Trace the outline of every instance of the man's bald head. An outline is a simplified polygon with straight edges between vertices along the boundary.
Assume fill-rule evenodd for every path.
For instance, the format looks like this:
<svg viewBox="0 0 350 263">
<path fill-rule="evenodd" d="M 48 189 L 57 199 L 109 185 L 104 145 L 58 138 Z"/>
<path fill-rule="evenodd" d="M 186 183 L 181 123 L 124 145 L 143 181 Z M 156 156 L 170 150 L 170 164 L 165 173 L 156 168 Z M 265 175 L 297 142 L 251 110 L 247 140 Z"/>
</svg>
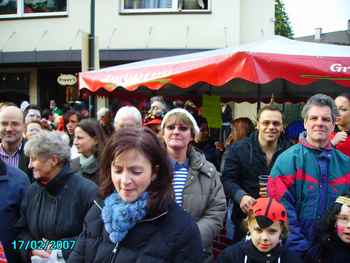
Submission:
<svg viewBox="0 0 350 263">
<path fill-rule="evenodd" d="M 24 119 L 23 112 L 16 106 L 6 106 L 1 108 L 0 113 L 0 136 L 3 147 L 7 145 L 14 144 L 18 144 L 21 142 L 24 129 Z"/>
<path fill-rule="evenodd" d="M 8 106 L 4 105 L 0 110 L 0 120 L 2 117 L 2 115 L 11 115 L 11 117 L 15 117 L 22 121 L 24 124 L 24 115 L 20 108 L 14 105 L 10 105 Z"/>
</svg>

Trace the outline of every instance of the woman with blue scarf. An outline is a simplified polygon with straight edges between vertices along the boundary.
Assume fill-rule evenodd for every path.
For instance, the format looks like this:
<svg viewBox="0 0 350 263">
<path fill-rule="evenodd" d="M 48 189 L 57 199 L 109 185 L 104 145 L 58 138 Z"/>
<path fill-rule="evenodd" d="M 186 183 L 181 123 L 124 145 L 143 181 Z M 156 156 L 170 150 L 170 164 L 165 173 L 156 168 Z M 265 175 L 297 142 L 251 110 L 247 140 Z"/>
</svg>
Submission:
<svg viewBox="0 0 350 263">
<path fill-rule="evenodd" d="M 123 128 L 114 133 L 108 142 L 102 154 L 100 175 L 101 177 L 100 194 L 103 200 L 95 203 L 88 213 L 85 219 L 85 226 L 70 257 L 68 262 L 163 262 L 202 262 L 202 248 L 199 230 L 191 217 L 175 203 L 172 185 L 172 176 L 166 151 L 153 132 L 147 128 L 141 129 Z"/>
</svg>

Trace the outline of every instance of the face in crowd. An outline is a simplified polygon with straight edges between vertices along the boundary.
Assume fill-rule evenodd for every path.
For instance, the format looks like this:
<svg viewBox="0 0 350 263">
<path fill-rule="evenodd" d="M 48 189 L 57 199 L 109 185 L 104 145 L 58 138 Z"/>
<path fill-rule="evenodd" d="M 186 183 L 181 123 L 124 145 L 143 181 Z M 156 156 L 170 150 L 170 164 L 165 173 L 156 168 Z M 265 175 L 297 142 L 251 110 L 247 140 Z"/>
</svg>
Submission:
<svg viewBox="0 0 350 263">
<path fill-rule="evenodd" d="M 283 131 L 283 119 L 282 115 L 279 111 L 269 110 L 265 110 L 260 114 L 259 119 L 257 122 L 257 126 L 259 141 L 264 143 L 269 144 L 277 142 Z"/>
<path fill-rule="evenodd" d="M 157 174 L 153 171 L 151 163 L 142 152 L 134 149 L 131 149 L 126 151 L 115 157 L 112 163 L 111 168 L 111 175 L 113 184 L 122 199 L 127 202 L 132 202 L 138 199 L 147 189 L 150 185 L 152 181 L 156 179 Z"/>
<path fill-rule="evenodd" d="M 35 109 L 29 109 L 25 117 L 25 123 L 28 123 L 32 121 L 40 121 L 41 119 L 41 114 L 39 110 Z"/>
<path fill-rule="evenodd" d="M 72 114 L 68 119 L 68 123 L 66 125 L 67 131 L 69 135 L 74 135 L 74 131 L 77 126 L 79 122 L 79 119 L 77 115 L 76 114 Z"/>
<path fill-rule="evenodd" d="M 349 244 L 350 244 L 350 207 L 346 205 L 343 204 L 339 213 L 337 216 L 336 225 L 335 224 L 336 230 L 336 232 L 338 236 L 344 243 Z"/>
<path fill-rule="evenodd" d="M 27 140 L 29 140 L 38 134 L 43 130 L 40 124 L 36 122 L 30 122 L 26 124 L 26 131 L 25 136 Z"/>
<path fill-rule="evenodd" d="M 85 131 L 80 127 L 76 127 L 75 130 L 74 135 L 74 139 L 73 143 L 76 147 L 78 152 L 86 157 L 87 157 L 91 156 L 94 152 L 98 142 L 97 142 L 96 138 L 92 137 Z"/>
<path fill-rule="evenodd" d="M 0 137 L 2 142 L 9 144 L 13 144 L 18 143 L 22 140 L 22 136 L 24 131 L 24 124 L 23 115 L 22 111 L 18 108 L 14 106 L 10 106 L 3 108 L 0 112 Z"/>
<path fill-rule="evenodd" d="M 264 228 L 261 228 L 255 219 L 249 221 L 248 226 L 252 242 L 257 249 L 261 252 L 265 253 L 268 252 L 274 248 L 280 243 L 282 234 L 282 227 L 281 222 L 277 221 L 268 227 Z"/>
<path fill-rule="evenodd" d="M 55 156 L 51 156 L 47 157 L 43 156 L 39 156 L 31 155 L 30 157 L 30 161 L 28 167 L 33 170 L 33 175 L 34 179 L 45 185 L 54 177 L 54 168 L 58 166 L 59 162 L 58 158 Z"/>
<path fill-rule="evenodd" d="M 115 129 L 126 128 L 138 128 L 138 122 L 134 116 L 132 115 L 124 115 L 126 116 L 122 116 L 118 121 L 114 123 Z"/>
<path fill-rule="evenodd" d="M 164 141 L 167 146 L 167 148 L 171 148 L 175 150 L 187 149 L 190 142 L 194 140 L 194 136 L 191 130 L 191 126 L 180 119 L 175 116 L 170 116 L 164 126 L 163 137 Z"/>
<path fill-rule="evenodd" d="M 313 105 L 309 110 L 307 115 L 304 120 L 304 126 L 306 130 L 307 136 L 307 142 L 312 145 L 316 147 L 323 147 L 327 145 L 329 141 L 329 136 L 333 131 L 335 127 L 334 121 L 332 120 L 332 116 L 331 109 L 327 106 L 321 106 Z"/>
<path fill-rule="evenodd" d="M 350 129 L 350 102 L 348 98 L 341 96 L 340 96 L 335 99 L 335 103 L 338 110 L 339 115 L 336 120 L 336 124 L 337 124 L 339 128 L 346 131 Z"/>
</svg>

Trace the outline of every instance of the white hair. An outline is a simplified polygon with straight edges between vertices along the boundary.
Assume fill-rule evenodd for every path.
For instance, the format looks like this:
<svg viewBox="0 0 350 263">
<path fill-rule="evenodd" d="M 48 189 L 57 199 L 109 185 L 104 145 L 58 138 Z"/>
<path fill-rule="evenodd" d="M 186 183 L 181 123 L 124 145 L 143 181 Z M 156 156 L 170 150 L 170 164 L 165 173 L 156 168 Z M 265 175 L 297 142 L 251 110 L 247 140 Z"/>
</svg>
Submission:
<svg viewBox="0 0 350 263">
<path fill-rule="evenodd" d="M 109 112 L 111 111 L 107 108 L 103 107 L 104 108 L 99 109 L 97 113 L 97 120 L 99 120 L 105 115 Z"/>
<path fill-rule="evenodd" d="M 136 125 L 136 127 L 141 127 L 142 125 L 142 116 L 140 112 L 136 107 L 132 106 L 123 106 L 125 107 L 121 107 L 117 112 L 114 118 L 114 125 L 116 125 L 121 118 L 127 116 L 131 116 L 135 119 Z"/>
</svg>

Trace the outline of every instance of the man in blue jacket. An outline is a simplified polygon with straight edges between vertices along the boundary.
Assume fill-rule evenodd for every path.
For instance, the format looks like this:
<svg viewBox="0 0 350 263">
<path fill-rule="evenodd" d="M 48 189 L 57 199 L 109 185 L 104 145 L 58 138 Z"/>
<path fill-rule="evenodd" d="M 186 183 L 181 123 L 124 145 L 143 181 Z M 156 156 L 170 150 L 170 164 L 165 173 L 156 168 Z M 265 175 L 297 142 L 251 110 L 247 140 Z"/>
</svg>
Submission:
<svg viewBox="0 0 350 263">
<path fill-rule="evenodd" d="M 302 254 L 308 250 L 315 237 L 316 227 L 320 220 L 326 213 L 327 209 L 333 204 L 338 195 L 349 189 L 350 183 L 350 159 L 333 147 L 330 142 L 330 133 L 334 130 L 337 111 L 335 104 L 332 98 L 323 94 L 316 94 L 309 99 L 302 110 L 302 114 L 306 131 L 300 138 L 299 143 L 291 147 L 280 155 L 276 161 L 271 171 L 271 177 L 268 184 L 268 191 L 270 196 L 283 203 L 287 210 L 289 223 L 289 233 L 287 241 L 287 245 L 289 249 Z"/>
<path fill-rule="evenodd" d="M 17 252 L 12 249 L 12 246 L 11 242 L 15 240 L 17 234 L 13 227 L 14 223 L 18 220 L 19 216 L 19 212 L 20 204 L 26 190 L 29 185 L 29 180 L 26 174 L 19 169 L 10 166 L 6 164 L 0 159 L 0 221 L 1 219 L 0 228 L 0 241 L 4 247 L 6 256 L 9 262 L 18 262 L 18 258 L 16 256 Z"/>
</svg>

